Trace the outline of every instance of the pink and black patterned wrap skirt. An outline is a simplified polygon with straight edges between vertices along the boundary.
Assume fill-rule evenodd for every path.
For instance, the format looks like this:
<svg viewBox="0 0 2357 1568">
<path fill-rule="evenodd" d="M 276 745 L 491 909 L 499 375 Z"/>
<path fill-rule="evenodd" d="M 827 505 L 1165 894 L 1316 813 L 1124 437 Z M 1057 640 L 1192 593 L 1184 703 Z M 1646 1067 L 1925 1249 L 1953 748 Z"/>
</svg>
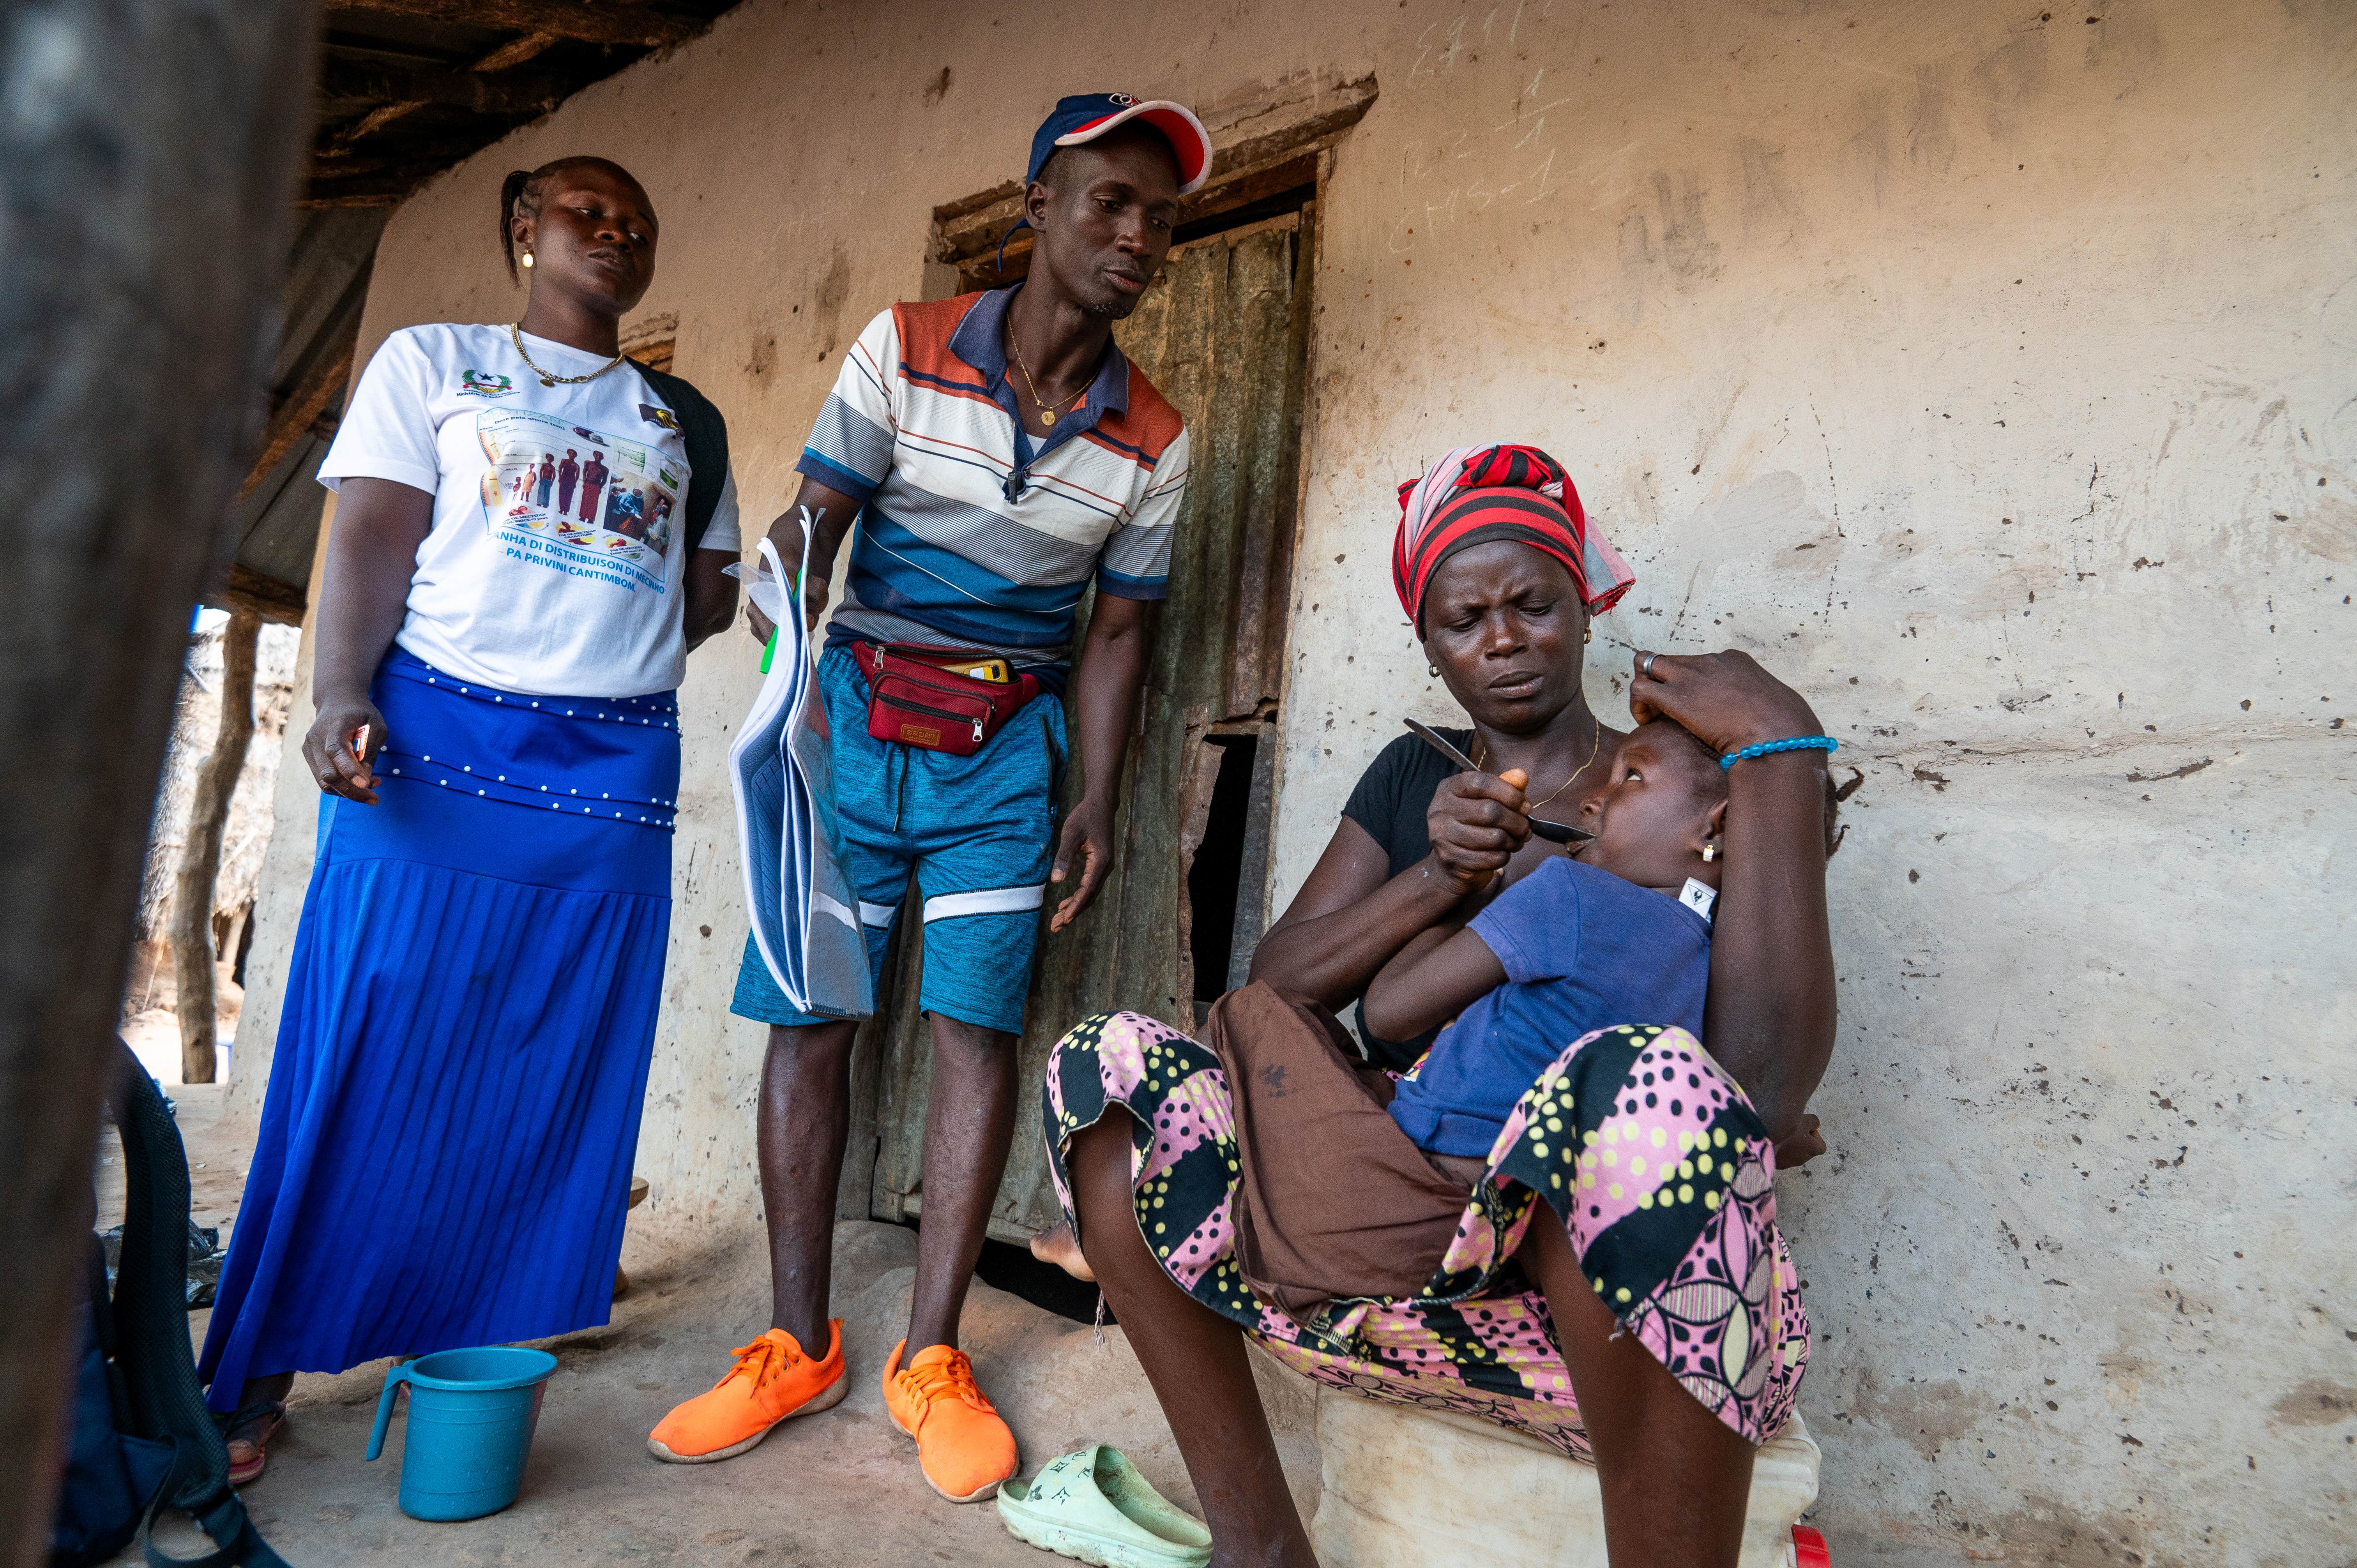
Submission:
<svg viewBox="0 0 2357 1568">
<path fill-rule="evenodd" d="M 1772 1149 L 1752 1105 L 1688 1033 L 1674 1027 L 1627 1026 L 1598 1031 L 1569 1046 L 1524 1093 L 1495 1144 L 1450 1247 L 1425 1288 L 1412 1298 L 1336 1298 L 1300 1322 L 1254 1297 L 1236 1264 L 1231 1214 L 1240 1165 L 1227 1079 L 1212 1051 L 1169 1026 L 1127 1011 L 1093 1016 L 1069 1033 L 1052 1053 L 1043 1085 L 1044 1129 L 1060 1203 L 1078 1234 L 1065 1159 L 1070 1139 L 1118 1104 L 1131 1114 L 1135 1217 L 1169 1278 L 1197 1300 L 1237 1323 L 1280 1360 L 1316 1380 L 1384 1402 L 1466 1412 L 1530 1434 L 1582 1461 L 1593 1458 L 1544 1298 L 1513 1260 L 1540 1199 L 1567 1234 L 1584 1273 L 1620 1323 L 1727 1426 L 1757 1444 L 1776 1436 L 1789 1421 L 1808 1354 L 1809 1328 L 1792 1258 L 1775 1222 Z"/>
</svg>

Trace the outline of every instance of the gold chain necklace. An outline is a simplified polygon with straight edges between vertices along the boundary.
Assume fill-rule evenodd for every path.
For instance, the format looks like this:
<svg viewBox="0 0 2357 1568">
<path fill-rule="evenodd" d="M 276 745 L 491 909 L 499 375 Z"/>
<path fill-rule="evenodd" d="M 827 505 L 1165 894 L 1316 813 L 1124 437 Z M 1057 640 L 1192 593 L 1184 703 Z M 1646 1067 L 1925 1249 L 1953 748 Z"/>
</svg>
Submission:
<svg viewBox="0 0 2357 1568">
<path fill-rule="evenodd" d="M 1567 789 L 1570 784 L 1593 763 L 1600 748 L 1602 727 L 1600 721 L 1596 721 L 1596 733 L 1588 757 L 1572 770 L 1557 789 L 1543 800 L 1527 803 L 1524 814 L 1528 815 L 1549 804 Z M 1486 770 L 1486 739 L 1478 740 L 1473 761 Z"/>
<path fill-rule="evenodd" d="M 1035 404 L 1043 425 L 1053 427 L 1059 416 L 1059 411 L 1039 398 L 1036 378 L 1024 359 L 1010 321 L 1006 328 L 1007 341 L 1026 379 L 1028 394 Z M 1085 383 L 1081 392 L 1069 401 L 1076 406 L 1091 388 Z"/>
<path fill-rule="evenodd" d="M 525 349 L 518 323 L 510 323 L 511 335 L 516 350 L 526 365 L 539 377 L 544 388 L 559 384 L 578 384 L 592 381 L 619 366 L 627 357 L 619 353 L 607 364 L 586 375 L 560 376 L 537 365 Z"/>
</svg>

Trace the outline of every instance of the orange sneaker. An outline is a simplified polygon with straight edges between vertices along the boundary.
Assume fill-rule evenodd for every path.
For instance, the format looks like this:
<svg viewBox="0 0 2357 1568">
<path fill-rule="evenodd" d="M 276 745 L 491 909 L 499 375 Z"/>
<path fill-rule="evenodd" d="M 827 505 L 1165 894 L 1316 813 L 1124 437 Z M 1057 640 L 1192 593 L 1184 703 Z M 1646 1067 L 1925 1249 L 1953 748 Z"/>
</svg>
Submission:
<svg viewBox="0 0 2357 1568">
<path fill-rule="evenodd" d="M 1010 1429 L 975 1384 L 970 1358 L 951 1347 L 936 1345 L 921 1350 L 902 1368 L 905 1339 L 895 1347 L 881 1380 L 888 1412 L 896 1427 L 917 1442 L 921 1472 L 936 1491 L 952 1502 L 969 1503 L 987 1498 L 1019 1467 L 1017 1445 Z"/>
<path fill-rule="evenodd" d="M 647 1442 L 656 1458 L 673 1463 L 707 1463 L 732 1457 L 757 1445 L 772 1427 L 788 1417 L 827 1410 L 844 1399 L 848 1388 L 842 1354 L 842 1320 L 829 1322 L 830 1343 L 823 1359 L 809 1359 L 791 1334 L 773 1327 L 748 1345 L 734 1349 L 735 1364 L 712 1390 L 677 1406 L 656 1426 Z"/>
</svg>

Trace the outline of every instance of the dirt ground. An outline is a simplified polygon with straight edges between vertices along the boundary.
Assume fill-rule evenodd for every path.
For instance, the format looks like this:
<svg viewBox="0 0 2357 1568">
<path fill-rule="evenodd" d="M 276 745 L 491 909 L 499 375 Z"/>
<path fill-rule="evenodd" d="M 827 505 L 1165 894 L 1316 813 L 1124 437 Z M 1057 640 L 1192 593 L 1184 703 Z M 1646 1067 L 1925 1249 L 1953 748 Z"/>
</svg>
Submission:
<svg viewBox="0 0 2357 1568">
<path fill-rule="evenodd" d="M 260 1530 L 292 1566 L 667 1563 L 795 1568 L 891 1568 L 921 1563 L 1039 1565 L 1054 1560 L 1008 1536 L 990 1504 L 950 1505 L 924 1485 L 910 1444 L 885 1416 L 877 1380 L 907 1316 L 916 1237 L 899 1226 L 849 1222 L 837 1229 L 834 1305 L 844 1319 L 853 1391 L 834 1411 L 782 1425 L 751 1453 L 709 1466 L 662 1465 L 646 1452 L 644 1435 L 672 1404 L 709 1386 L 726 1369 L 728 1350 L 767 1326 L 766 1261 L 754 1239 L 694 1252 L 644 1240 L 636 1214 L 622 1261 L 632 1283 L 607 1326 L 540 1343 L 557 1356 L 518 1503 L 494 1517 L 453 1525 L 414 1521 L 396 1509 L 403 1424 L 398 1413 L 382 1460 L 362 1460 L 387 1362 L 296 1380 L 288 1426 L 272 1445 L 269 1471 L 243 1493 Z M 1195 1499 L 1150 1390 L 1117 1326 L 1103 1335 L 975 1282 L 961 1331 L 983 1384 L 1017 1432 L 1027 1476 L 1059 1455 L 1097 1440 L 1120 1446 L 1172 1500 L 1192 1509 Z M 231 1222 L 251 1141 L 221 1113 L 221 1087 L 170 1085 L 191 1166 L 198 1222 Z M 1318 1465 L 1301 1387 L 1287 1380 L 1267 1389 L 1305 1516 L 1314 1507 Z M 100 1165 L 102 1216 L 117 1214 L 122 1192 L 119 1164 Z M 158 1544 L 187 1555 L 202 1541 L 192 1531 L 159 1533 Z M 191 1332 L 200 1343 L 210 1313 L 191 1314 Z"/>
</svg>

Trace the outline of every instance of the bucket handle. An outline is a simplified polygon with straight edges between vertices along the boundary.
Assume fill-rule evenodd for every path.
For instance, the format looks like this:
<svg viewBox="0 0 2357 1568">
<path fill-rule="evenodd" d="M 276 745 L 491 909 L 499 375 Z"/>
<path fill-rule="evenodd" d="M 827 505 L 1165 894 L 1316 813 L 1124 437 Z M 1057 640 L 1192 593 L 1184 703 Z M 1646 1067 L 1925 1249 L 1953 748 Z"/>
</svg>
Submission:
<svg viewBox="0 0 2357 1568">
<path fill-rule="evenodd" d="M 392 1369 L 387 1374 L 364 1459 L 372 1462 L 380 1456 L 389 1428 L 398 1391 L 401 1385 L 409 1380 L 410 1373 L 406 1363 Z"/>
</svg>

